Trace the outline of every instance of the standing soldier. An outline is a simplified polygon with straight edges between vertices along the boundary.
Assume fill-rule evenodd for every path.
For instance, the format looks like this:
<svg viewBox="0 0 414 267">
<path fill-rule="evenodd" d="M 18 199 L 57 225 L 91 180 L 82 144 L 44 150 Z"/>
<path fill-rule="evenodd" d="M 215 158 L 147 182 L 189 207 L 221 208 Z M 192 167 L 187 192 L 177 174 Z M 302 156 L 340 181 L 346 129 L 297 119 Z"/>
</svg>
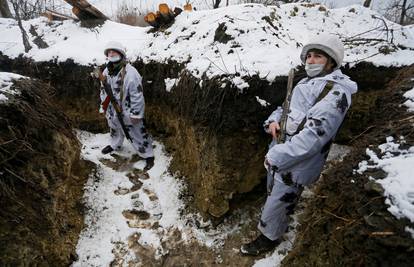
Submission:
<svg viewBox="0 0 414 267">
<path fill-rule="evenodd" d="M 142 78 L 136 69 L 126 61 L 126 54 L 125 49 L 120 43 L 112 41 L 107 44 L 104 53 L 109 61 L 102 75 L 106 78 L 103 82 L 103 88 L 101 88 L 101 110 L 105 113 L 110 130 L 111 144 L 102 149 L 102 153 L 106 154 L 121 148 L 125 137 L 129 139 L 140 157 L 146 160 L 146 165 L 144 170 L 149 170 L 154 164 L 154 156 L 152 144 L 152 138 L 144 126 L 144 115 L 145 105 L 142 84 Z"/>
<path fill-rule="evenodd" d="M 307 77 L 301 80 L 294 89 L 291 96 L 286 100 L 289 105 L 284 110 L 279 106 L 264 123 L 266 132 L 272 135 L 274 139 L 265 158 L 265 166 L 268 171 L 268 179 L 267 184 L 268 194 L 258 226 L 261 233 L 256 239 L 241 247 L 241 253 L 245 255 L 256 255 L 274 249 L 281 241 L 281 237 L 288 229 L 288 218 L 292 213 L 304 187 L 313 183 L 318 179 L 327 157 L 330 146 L 351 104 L 351 95 L 357 92 L 357 85 L 341 72 L 340 67 L 343 61 L 344 53 L 344 48 L 342 43 L 335 35 L 320 34 L 303 47 L 300 57 L 305 66 Z M 280 135 L 285 138 L 275 141 Z"/>
</svg>

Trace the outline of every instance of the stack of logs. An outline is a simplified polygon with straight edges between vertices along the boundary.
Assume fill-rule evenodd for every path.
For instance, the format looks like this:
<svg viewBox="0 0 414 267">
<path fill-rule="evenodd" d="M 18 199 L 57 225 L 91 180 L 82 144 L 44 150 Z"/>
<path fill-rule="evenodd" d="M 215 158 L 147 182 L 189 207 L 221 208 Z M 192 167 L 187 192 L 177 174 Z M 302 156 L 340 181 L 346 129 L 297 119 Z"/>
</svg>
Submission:
<svg viewBox="0 0 414 267">
<path fill-rule="evenodd" d="M 159 4 L 159 10 L 155 12 L 149 12 L 144 18 L 147 23 L 152 26 L 156 28 L 164 27 L 170 25 L 174 21 L 175 17 L 183 11 L 192 11 L 192 5 L 188 3 L 189 4 L 184 5 L 183 9 L 176 7 L 172 11 L 166 3 Z M 108 19 L 104 14 L 85 0 L 63 0 L 72 6 L 72 11 L 80 21 L 86 21 L 95 20 L 104 21 Z M 78 19 L 50 10 L 48 10 L 43 14 L 51 20 L 59 20 L 72 19 L 76 20 Z"/>
<path fill-rule="evenodd" d="M 82 21 L 104 21 L 108 19 L 104 14 L 85 0 L 63 0 L 72 6 L 72 10 L 73 14 L 75 14 L 77 18 L 72 17 L 52 10 L 47 9 L 42 15 L 47 17 L 51 21 L 59 21 L 69 19 L 77 21 L 79 20 Z"/>
<path fill-rule="evenodd" d="M 154 13 L 155 12 L 149 12 L 144 18 L 146 22 L 150 25 L 155 28 L 159 28 L 165 26 L 167 26 L 173 22 L 176 16 L 180 14 L 183 10 L 179 7 L 175 7 L 172 11 L 167 4 L 164 3 L 159 5 L 159 10 Z M 187 4 L 185 5 L 184 6 L 184 10 L 187 11 L 192 11 L 192 6 L 191 4 Z"/>
</svg>

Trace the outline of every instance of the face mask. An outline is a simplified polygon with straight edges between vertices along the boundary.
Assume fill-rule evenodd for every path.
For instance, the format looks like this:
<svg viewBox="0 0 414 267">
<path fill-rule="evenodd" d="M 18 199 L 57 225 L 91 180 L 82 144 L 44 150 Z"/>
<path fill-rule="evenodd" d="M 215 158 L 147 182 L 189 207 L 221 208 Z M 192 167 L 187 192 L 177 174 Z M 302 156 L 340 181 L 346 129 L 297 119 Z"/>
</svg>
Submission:
<svg viewBox="0 0 414 267">
<path fill-rule="evenodd" d="M 325 64 L 310 64 L 306 63 L 305 66 L 305 70 L 308 76 L 310 77 L 314 77 L 322 73 L 323 69 L 324 71 Z"/>
<path fill-rule="evenodd" d="M 121 60 L 121 56 L 119 55 L 116 56 L 108 57 L 108 60 L 111 62 L 117 62 Z"/>
</svg>

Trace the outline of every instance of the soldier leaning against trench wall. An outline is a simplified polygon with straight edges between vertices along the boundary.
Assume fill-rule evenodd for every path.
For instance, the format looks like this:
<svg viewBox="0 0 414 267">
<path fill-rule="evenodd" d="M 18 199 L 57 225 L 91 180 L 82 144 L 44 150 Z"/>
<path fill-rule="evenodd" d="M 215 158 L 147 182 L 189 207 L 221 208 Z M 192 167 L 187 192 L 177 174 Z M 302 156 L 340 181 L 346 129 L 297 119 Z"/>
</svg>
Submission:
<svg viewBox="0 0 414 267">
<path fill-rule="evenodd" d="M 305 66 L 307 77 L 299 81 L 291 94 L 286 97 L 284 108 L 278 107 L 264 123 L 265 131 L 273 136 L 273 140 L 269 147 L 264 163 L 267 170 L 267 189 L 268 195 L 264 205 L 258 227 L 260 234 L 256 239 L 240 247 L 241 254 L 255 256 L 273 249 L 280 244 L 282 236 L 288 228 L 289 217 L 293 212 L 304 187 L 313 183 L 318 179 L 327 158 L 331 144 L 343 121 L 351 103 L 351 95 L 357 93 L 357 84 L 341 72 L 340 68 L 344 57 L 344 46 L 337 36 L 321 34 L 314 37 L 303 47 L 300 57 Z M 287 138 L 283 140 L 278 138 L 281 134 Z"/>
</svg>

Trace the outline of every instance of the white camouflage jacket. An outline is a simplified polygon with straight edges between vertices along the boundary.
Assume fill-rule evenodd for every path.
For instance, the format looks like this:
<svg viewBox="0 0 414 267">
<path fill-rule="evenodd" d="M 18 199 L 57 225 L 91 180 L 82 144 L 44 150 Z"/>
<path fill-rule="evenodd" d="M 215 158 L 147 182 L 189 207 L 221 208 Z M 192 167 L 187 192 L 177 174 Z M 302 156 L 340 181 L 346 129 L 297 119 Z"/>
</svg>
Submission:
<svg viewBox="0 0 414 267">
<path fill-rule="evenodd" d="M 285 143 L 281 144 L 272 144 L 266 156 L 267 159 L 271 166 L 285 178 L 286 177 L 295 183 L 303 185 L 308 185 L 317 180 L 322 170 L 324 164 L 331 144 L 351 104 L 351 95 L 357 92 L 357 84 L 351 80 L 338 69 L 331 73 L 322 77 L 308 78 L 302 79 L 295 87 L 293 91 L 286 127 L 287 138 Z M 280 122 L 282 112 L 282 108 L 278 107 L 264 123 L 265 130 L 268 130 L 268 125 L 273 121 Z M 314 104 L 328 81 L 333 81 L 334 85 L 327 95 L 318 103 Z M 303 129 L 296 134 L 296 130 L 306 115 L 306 122 Z"/>
<path fill-rule="evenodd" d="M 128 63 L 125 67 L 125 74 L 123 84 L 123 88 L 121 88 L 122 83 L 121 79 L 122 79 L 121 71 L 119 71 L 117 75 L 111 76 L 108 73 L 108 69 L 106 68 L 103 73 L 107 78 L 107 83 L 111 86 L 114 96 L 117 100 L 120 105 L 122 103 L 122 108 L 124 116 L 124 121 L 127 125 L 131 124 L 130 122 L 130 118 L 137 118 L 141 119 L 144 118 L 145 104 L 142 86 L 142 77 L 134 67 Z M 107 112 L 107 116 L 116 117 L 113 109 L 112 104 L 109 104 Z M 105 91 L 102 88 L 100 95 L 102 104 L 107 95 Z M 123 90 L 122 97 L 122 102 L 121 100 L 121 90 Z"/>
</svg>

